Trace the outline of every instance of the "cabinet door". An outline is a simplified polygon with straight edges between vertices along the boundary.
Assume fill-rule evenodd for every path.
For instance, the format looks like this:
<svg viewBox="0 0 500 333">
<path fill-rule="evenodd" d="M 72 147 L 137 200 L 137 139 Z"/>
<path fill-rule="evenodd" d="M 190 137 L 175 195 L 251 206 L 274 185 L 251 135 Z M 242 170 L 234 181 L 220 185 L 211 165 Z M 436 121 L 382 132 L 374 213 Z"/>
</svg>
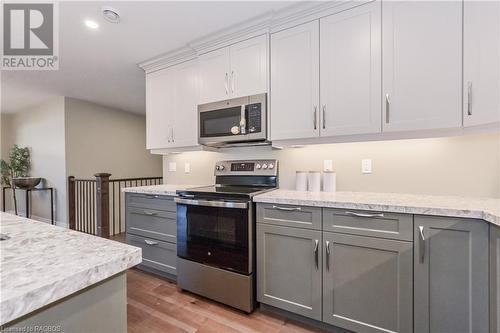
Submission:
<svg viewBox="0 0 500 333">
<path fill-rule="evenodd" d="M 321 321 L 321 307 L 322 289 L 321 278 L 321 232 L 310 230 L 262 224 L 257 224 L 257 301 Z"/>
<path fill-rule="evenodd" d="M 495 333 L 500 333 L 500 227 L 497 227 L 492 224 L 490 226 L 490 332 Z"/>
<path fill-rule="evenodd" d="M 192 60 L 181 64 L 175 67 L 176 74 L 175 85 L 175 114 L 172 132 L 172 147 L 183 147 L 196 146 L 198 138 L 198 128 L 197 107 L 199 98 L 198 85 L 198 65 L 196 60 Z"/>
<path fill-rule="evenodd" d="M 382 22 L 383 58 L 383 131 L 401 131 L 461 127 L 462 119 L 462 1 L 388 1 L 383 4 Z"/>
<path fill-rule="evenodd" d="M 436 333 L 448 332 L 477 333 L 489 331 L 488 280 L 488 226 L 484 221 L 437 217 L 421 216 L 415 216 L 415 224 L 414 237 L 415 241 L 414 260 L 414 293 L 415 297 L 414 310 L 414 331 Z"/>
<path fill-rule="evenodd" d="M 229 78 L 230 74 L 229 47 L 225 47 L 199 56 L 200 84 L 200 103 L 208 103 L 228 99 L 230 95 Z"/>
<path fill-rule="evenodd" d="M 146 78 L 146 145 L 147 149 L 159 149 L 171 146 L 171 128 L 173 121 L 174 101 L 175 73 L 170 67 L 147 75 Z"/>
<path fill-rule="evenodd" d="M 267 92 L 268 62 L 268 40 L 267 35 L 262 35 L 230 46 L 230 62 L 231 66 L 230 83 L 231 97 L 234 98 L 258 94 Z"/>
<path fill-rule="evenodd" d="M 360 134 L 381 132 L 381 16 L 381 1 L 375 1 L 337 14 L 320 19 L 320 43 L 321 47 L 320 62 L 321 136 Z"/>
<path fill-rule="evenodd" d="M 271 125 L 271 140 L 294 139 L 315 137 L 319 136 L 319 21 L 314 21 L 296 27 L 272 34 L 271 39 L 271 92 L 270 103 Z"/>
<path fill-rule="evenodd" d="M 471 126 L 485 124 L 500 121 L 500 73 L 499 69 L 500 55 L 500 3 L 496 1 L 464 1 L 464 102 L 463 106 L 464 114 L 464 126 Z"/>
<path fill-rule="evenodd" d="M 412 242 L 408 242 L 323 232 L 324 248 L 323 287 L 323 321 L 330 324 L 357 332 L 412 332 Z"/>
</svg>

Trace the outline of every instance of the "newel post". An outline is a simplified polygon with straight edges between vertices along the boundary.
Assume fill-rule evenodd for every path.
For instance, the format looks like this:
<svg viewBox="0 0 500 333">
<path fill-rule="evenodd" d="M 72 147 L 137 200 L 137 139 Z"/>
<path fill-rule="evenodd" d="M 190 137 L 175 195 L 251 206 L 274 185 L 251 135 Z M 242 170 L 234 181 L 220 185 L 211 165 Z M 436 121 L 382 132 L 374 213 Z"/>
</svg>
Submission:
<svg viewBox="0 0 500 333">
<path fill-rule="evenodd" d="M 110 234 L 109 219 L 109 179 L 112 174 L 106 173 L 98 173 L 94 175 L 96 179 L 96 208 L 97 236 L 109 238 Z"/>
<path fill-rule="evenodd" d="M 75 230 L 76 228 L 76 208 L 75 177 L 73 176 L 69 176 L 68 179 L 68 215 L 69 221 L 68 221 L 70 229 Z"/>
</svg>

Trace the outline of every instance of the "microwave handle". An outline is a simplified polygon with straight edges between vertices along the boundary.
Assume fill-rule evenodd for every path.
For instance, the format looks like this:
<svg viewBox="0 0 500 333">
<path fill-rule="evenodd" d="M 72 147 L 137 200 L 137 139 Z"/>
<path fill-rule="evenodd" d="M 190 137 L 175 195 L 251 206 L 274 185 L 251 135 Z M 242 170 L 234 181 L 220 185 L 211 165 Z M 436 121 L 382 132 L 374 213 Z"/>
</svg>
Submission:
<svg viewBox="0 0 500 333">
<path fill-rule="evenodd" d="M 240 133 L 242 134 L 246 134 L 246 126 L 247 128 L 246 119 L 246 105 L 241 105 L 241 109 L 240 124 Z"/>
</svg>

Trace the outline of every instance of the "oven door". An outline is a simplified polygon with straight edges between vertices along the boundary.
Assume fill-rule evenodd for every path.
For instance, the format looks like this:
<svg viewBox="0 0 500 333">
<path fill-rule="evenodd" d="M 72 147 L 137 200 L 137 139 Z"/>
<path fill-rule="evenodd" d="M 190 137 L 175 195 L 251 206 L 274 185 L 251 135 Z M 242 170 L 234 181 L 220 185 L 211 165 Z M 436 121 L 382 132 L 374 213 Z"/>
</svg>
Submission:
<svg viewBox="0 0 500 333">
<path fill-rule="evenodd" d="M 244 274 L 252 274 L 252 247 L 253 233 L 252 206 L 250 202 L 237 201 L 233 202 L 212 200 L 201 200 L 181 198 L 175 198 L 177 205 L 177 255 L 182 258 L 224 269 Z"/>
</svg>

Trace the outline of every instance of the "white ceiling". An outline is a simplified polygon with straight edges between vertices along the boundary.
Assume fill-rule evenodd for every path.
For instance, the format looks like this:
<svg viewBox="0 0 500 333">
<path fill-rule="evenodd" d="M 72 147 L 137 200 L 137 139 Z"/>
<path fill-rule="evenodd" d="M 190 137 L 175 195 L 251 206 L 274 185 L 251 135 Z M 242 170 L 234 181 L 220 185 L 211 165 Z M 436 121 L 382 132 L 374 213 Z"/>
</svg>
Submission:
<svg viewBox="0 0 500 333">
<path fill-rule="evenodd" d="M 67 96 L 86 100 L 136 113 L 144 113 L 145 108 L 144 72 L 137 67 L 137 63 L 178 48 L 193 40 L 254 17 L 289 6 L 292 2 L 276 1 L 190 1 L 143 1 L 73 2 L 60 2 L 59 57 L 59 71 L 3 71 L 1 79 L 2 87 L 2 112 L 13 112 L 39 103 L 53 96 Z M 120 12 L 121 21 L 118 25 L 105 21 L 101 14 L 101 6 L 111 6 Z M 99 29 L 91 30 L 84 25 L 85 18 L 95 20 L 99 25 Z"/>
</svg>

